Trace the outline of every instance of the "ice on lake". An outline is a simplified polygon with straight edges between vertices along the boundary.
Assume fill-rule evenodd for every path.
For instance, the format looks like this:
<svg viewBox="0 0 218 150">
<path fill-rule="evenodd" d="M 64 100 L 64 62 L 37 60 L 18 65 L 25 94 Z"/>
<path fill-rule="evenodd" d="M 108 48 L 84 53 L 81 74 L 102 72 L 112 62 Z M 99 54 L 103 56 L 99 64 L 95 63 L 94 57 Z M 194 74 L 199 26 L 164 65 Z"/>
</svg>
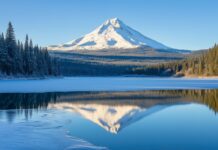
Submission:
<svg viewBox="0 0 218 150">
<path fill-rule="evenodd" d="M 80 91 L 123 91 L 146 90 L 158 90 L 165 89 L 163 90 L 176 89 L 218 89 L 218 79 L 198 79 L 176 78 L 158 78 L 136 77 L 65 77 L 63 78 L 54 78 L 50 79 L 32 80 L 23 79 L 11 80 L 0 80 L 0 93 L 12 93 L 16 92 L 20 93 L 25 92 L 59 92 Z"/>
</svg>

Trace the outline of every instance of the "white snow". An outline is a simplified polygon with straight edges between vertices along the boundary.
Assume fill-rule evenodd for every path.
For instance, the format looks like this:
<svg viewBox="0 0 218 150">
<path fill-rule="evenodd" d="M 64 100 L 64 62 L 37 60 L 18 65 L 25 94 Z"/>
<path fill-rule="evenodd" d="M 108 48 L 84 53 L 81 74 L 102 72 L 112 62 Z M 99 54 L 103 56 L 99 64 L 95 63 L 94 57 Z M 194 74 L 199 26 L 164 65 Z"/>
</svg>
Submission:
<svg viewBox="0 0 218 150">
<path fill-rule="evenodd" d="M 13 93 L 17 92 L 20 93 L 27 92 L 25 93 L 36 92 L 34 93 L 41 92 L 53 92 L 88 91 L 123 91 L 146 90 L 156 90 L 179 89 L 218 89 L 218 79 L 199 79 L 177 78 L 157 78 L 135 77 L 67 77 L 63 78 L 57 78 L 40 80 L 27 80 L 23 79 L 11 80 L 0 80 L 0 93 Z"/>
<path fill-rule="evenodd" d="M 103 128 L 107 131 L 112 132 L 110 133 L 116 134 L 121 130 L 126 127 L 132 124 L 145 117 L 162 110 L 171 106 L 172 105 L 157 105 L 147 109 L 148 108 L 142 108 L 138 106 L 134 105 L 127 105 L 129 104 L 123 105 L 117 105 L 113 106 L 104 104 L 92 104 L 72 103 L 65 102 L 61 103 L 49 104 L 49 108 L 56 109 L 65 110 L 67 111 L 76 113 L 80 115 L 86 119 L 89 120 Z"/>
<path fill-rule="evenodd" d="M 51 50 L 66 50 L 64 51 L 71 50 L 93 50 L 112 49 L 132 49 L 146 46 L 158 49 L 168 49 L 170 48 L 158 42 L 147 37 L 146 37 L 140 33 L 126 25 L 120 20 L 118 18 L 114 18 L 108 20 L 100 26 L 90 33 L 81 38 L 74 40 L 73 40 L 62 45 L 57 46 L 53 46 L 47 47 Z"/>
</svg>

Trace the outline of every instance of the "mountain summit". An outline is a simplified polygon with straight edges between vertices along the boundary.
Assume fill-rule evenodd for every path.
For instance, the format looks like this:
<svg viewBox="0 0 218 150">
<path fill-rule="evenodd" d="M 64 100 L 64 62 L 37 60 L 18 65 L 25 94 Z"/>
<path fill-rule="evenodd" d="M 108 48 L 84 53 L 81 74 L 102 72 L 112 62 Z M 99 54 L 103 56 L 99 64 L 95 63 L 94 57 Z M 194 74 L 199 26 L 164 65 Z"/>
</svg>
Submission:
<svg viewBox="0 0 218 150">
<path fill-rule="evenodd" d="M 49 49 L 54 50 L 93 50 L 112 49 L 132 49 L 144 47 L 148 47 L 156 49 L 169 49 L 168 47 L 162 44 L 143 35 L 125 24 L 119 19 L 118 18 L 114 18 L 108 20 L 100 26 L 90 33 L 81 38 L 66 43 L 62 45 L 56 46 L 50 46 Z"/>
</svg>

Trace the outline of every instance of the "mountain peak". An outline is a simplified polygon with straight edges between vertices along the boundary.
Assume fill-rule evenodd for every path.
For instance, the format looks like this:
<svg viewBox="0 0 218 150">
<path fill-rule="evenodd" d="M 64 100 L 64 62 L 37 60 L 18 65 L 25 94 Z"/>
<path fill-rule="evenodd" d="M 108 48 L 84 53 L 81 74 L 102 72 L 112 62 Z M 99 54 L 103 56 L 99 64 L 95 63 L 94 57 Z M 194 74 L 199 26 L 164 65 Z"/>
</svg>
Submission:
<svg viewBox="0 0 218 150">
<path fill-rule="evenodd" d="M 119 28 L 121 26 L 122 22 L 119 18 L 113 18 L 108 20 L 103 24 L 106 25 L 111 25 L 117 28 Z"/>
<path fill-rule="evenodd" d="M 145 36 L 128 26 L 118 18 L 113 18 L 106 21 L 100 26 L 90 33 L 76 40 L 71 41 L 59 46 L 54 46 L 49 48 L 49 49 L 54 50 L 94 50 L 113 49 L 134 49 L 144 47 L 150 47 L 156 49 L 168 49 L 168 47 L 160 43 Z"/>
</svg>

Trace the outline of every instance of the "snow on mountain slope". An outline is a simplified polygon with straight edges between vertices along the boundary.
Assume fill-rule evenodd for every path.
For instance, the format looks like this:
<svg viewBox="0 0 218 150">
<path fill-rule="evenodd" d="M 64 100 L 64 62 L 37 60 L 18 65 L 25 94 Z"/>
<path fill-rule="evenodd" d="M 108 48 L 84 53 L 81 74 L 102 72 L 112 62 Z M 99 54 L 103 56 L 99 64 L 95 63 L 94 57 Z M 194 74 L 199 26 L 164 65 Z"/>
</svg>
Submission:
<svg viewBox="0 0 218 150">
<path fill-rule="evenodd" d="M 89 120 L 103 128 L 107 131 L 115 134 L 117 133 L 124 128 L 136 122 L 145 117 L 153 114 L 171 106 L 172 105 L 156 105 L 150 108 L 142 108 L 138 106 L 134 105 L 120 105 L 114 106 L 102 104 L 91 104 L 69 103 L 65 102 L 67 103 L 62 102 L 64 103 L 50 104 L 49 107 L 51 108 L 62 109 L 67 111 L 76 113 L 80 115 L 86 119 Z"/>
<path fill-rule="evenodd" d="M 93 50 L 112 49 L 133 49 L 143 47 L 149 47 L 157 49 L 169 49 L 168 47 L 160 43 L 145 36 L 126 25 L 120 20 L 118 18 L 114 18 L 108 20 L 92 32 L 79 39 L 68 42 L 62 45 L 57 46 L 53 46 L 47 47 L 51 50 Z"/>
</svg>

